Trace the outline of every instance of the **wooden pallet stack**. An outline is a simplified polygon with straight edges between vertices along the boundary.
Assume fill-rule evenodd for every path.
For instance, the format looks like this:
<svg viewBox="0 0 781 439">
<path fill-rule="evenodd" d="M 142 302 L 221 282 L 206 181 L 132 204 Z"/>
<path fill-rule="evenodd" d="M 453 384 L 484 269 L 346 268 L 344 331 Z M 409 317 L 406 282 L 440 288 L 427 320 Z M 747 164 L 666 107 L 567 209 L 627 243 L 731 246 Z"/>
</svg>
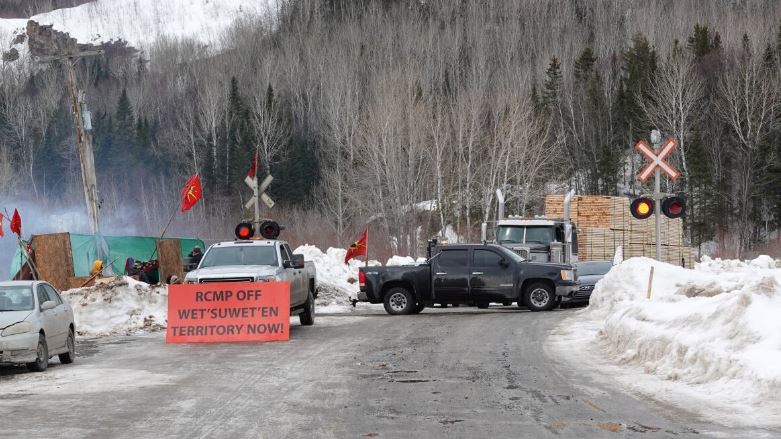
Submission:
<svg viewBox="0 0 781 439">
<path fill-rule="evenodd" d="M 579 261 L 602 260 L 613 260 L 617 246 L 622 246 L 624 258 L 643 256 L 655 258 L 655 223 L 653 215 L 645 220 L 637 220 L 630 214 L 630 198 L 605 196 L 575 196 L 570 204 L 570 215 L 578 230 L 578 257 Z M 661 224 L 662 252 L 662 260 L 672 264 L 691 267 L 693 263 L 693 249 L 685 244 L 682 219 L 670 219 L 663 216 Z M 547 195 L 545 202 L 545 217 L 553 219 L 563 218 L 563 195 Z"/>
</svg>

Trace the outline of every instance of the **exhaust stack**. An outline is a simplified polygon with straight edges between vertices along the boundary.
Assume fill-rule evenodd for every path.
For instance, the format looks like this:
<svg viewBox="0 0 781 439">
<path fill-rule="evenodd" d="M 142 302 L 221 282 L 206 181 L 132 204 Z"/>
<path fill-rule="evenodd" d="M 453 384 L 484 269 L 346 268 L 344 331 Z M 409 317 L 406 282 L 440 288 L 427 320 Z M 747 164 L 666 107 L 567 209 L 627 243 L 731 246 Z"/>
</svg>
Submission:
<svg viewBox="0 0 781 439">
<path fill-rule="evenodd" d="M 503 220 L 505 216 L 505 199 L 501 190 L 502 189 L 497 189 L 496 192 L 498 208 L 497 215 L 497 220 Z"/>
<path fill-rule="evenodd" d="M 570 221 L 571 217 L 570 216 L 570 205 L 571 201 L 575 194 L 575 190 L 573 189 L 569 191 L 565 197 L 563 204 L 563 219 L 565 222 Z"/>
</svg>

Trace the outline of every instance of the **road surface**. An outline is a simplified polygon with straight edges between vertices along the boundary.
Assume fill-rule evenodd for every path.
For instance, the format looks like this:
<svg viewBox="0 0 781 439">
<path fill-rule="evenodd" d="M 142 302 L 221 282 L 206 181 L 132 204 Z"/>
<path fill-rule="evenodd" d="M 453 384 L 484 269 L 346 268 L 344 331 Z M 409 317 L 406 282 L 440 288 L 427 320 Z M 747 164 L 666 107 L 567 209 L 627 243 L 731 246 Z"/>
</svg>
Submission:
<svg viewBox="0 0 781 439">
<path fill-rule="evenodd" d="M 450 308 L 424 311 L 421 315 L 393 317 L 382 314 L 319 316 L 314 327 L 291 326 L 291 342 L 262 344 L 165 345 L 162 334 L 79 340 L 79 357 L 74 365 L 61 365 L 55 358 L 46 373 L 32 375 L 21 368 L 0 367 L 0 430 L 2 437 L 143 438 L 273 438 L 296 437 L 337 438 L 597 438 L 640 437 L 644 438 L 779 437 L 780 431 L 736 429 L 720 426 L 686 412 L 593 380 L 595 372 L 557 362 L 545 353 L 544 345 L 550 331 L 573 311 L 534 313 L 507 308 Z"/>
</svg>

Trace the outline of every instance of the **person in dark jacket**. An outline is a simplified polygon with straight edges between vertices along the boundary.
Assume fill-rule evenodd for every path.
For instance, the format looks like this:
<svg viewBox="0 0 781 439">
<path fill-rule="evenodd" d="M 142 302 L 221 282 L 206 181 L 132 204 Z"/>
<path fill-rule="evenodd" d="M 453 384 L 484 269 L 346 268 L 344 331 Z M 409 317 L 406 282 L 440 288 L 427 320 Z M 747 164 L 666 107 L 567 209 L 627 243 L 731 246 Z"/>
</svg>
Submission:
<svg viewBox="0 0 781 439">
<path fill-rule="evenodd" d="M 190 263 L 195 266 L 197 266 L 200 262 L 203 256 L 203 254 L 200 247 L 196 245 L 193 249 L 189 254 L 188 256 L 190 259 Z"/>
</svg>

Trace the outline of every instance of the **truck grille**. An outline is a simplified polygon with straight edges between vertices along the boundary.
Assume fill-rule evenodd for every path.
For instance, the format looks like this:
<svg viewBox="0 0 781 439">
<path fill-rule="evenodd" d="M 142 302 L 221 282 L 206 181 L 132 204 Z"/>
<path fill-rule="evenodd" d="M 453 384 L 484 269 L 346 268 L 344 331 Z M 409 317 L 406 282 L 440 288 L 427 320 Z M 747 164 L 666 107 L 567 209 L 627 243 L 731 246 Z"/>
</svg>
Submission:
<svg viewBox="0 0 781 439">
<path fill-rule="evenodd" d="M 525 259 L 529 259 L 529 251 L 530 250 L 521 248 L 519 249 L 512 249 L 514 252 Z"/>
<path fill-rule="evenodd" d="M 233 282 L 254 282 L 254 278 L 250 277 L 236 277 L 234 278 L 203 278 L 199 280 L 199 283 L 212 283 Z"/>
<path fill-rule="evenodd" d="M 578 287 L 580 291 L 591 291 L 594 289 L 594 285 L 582 285 Z"/>
</svg>

